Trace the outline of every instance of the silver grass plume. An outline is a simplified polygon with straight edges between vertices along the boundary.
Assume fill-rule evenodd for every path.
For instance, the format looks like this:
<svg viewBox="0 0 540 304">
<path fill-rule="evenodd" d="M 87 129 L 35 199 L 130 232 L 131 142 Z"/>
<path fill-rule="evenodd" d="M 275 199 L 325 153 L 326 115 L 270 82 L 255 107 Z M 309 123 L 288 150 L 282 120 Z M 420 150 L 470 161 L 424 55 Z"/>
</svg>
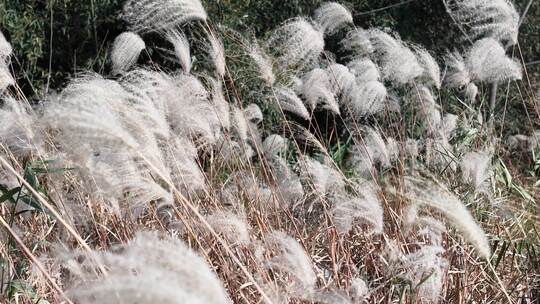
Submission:
<svg viewBox="0 0 540 304">
<path fill-rule="evenodd" d="M 323 108 L 328 110 L 338 115 L 340 114 L 339 106 L 334 94 L 332 91 L 332 87 L 330 77 L 326 71 L 319 68 L 315 68 L 302 77 L 302 81 L 301 94 L 305 99 L 310 109 L 313 110 L 319 105 Z"/>
<path fill-rule="evenodd" d="M 469 69 L 473 79 L 491 83 L 498 83 L 510 80 L 520 80 L 522 77 L 522 70 L 521 66 L 518 62 L 507 57 L 503 46 L 496 40 L 489 38 L 484 38 L 484 39 L 477 41 L 469 51 L 466 60 Z"/>
<path fill-rule="evenodd" d="M 440 295 L 443 288 L 443 281 L 448 264 L 448 261 L 442 257 L 444 250 L 440 245 L 431 245 L 421 244 L 418 250 L 404 255 L 395 243 L 390 243 L 388 247 L 389 263 L 389 268 L 391 272 L 411 282 L 411 284 L 417 288 L 418 297 L 427 303 L 435 303 L 439 302 Z"/>
<path fill-rule="evenodd" d="M 423 117 L 428 128 L 430 133 L 435 133 L 440 125 L 442 121 L 441 113 L 439 109 L 440 107 L 433 96 L 432 92 L 429 88 L 424 86 L 420 86 L 417 92 L 413 93 L 417 99 L 420 113 Z"/>
<path fill-rule="evenodd" d="M 288 112 L 296 115 L 306 120 L 310 120 L 310 115 L 303 102 L 296 94 L 294 91 L 288 88 L 279 88 L 275 91 L 277 101 L 279 105 L 284 112 Z"/>
<path fill-rule="evenodd" d="M 347 233 L 352 230 L 354 224 L 368 224 L 374 233 L 378 234 L 383 232 L 383 212 L 378 195 L 377 186 L 372 182 L 361 180 L 356 180 L 354 186 L 354 194 L 345 194 L 341 193 L 331 196 L 330 200 L 333 204 L 332 211 L 333 221 L 339 233 Z"/>
<path fill-rule="evenodd" d="M 7 65 L 4 64 L 0 62 L 0 94 L 4 92 L 9 86 L 11 86 L 15 85 L 15 81 Z"/>
<path fill-rule="evenodd" d="M 276 156 L 280 153 L 284 152 L 287 148 L 288 143 L 286 139 L 281 136 L 277 134 L 272 134 L 265 139 L 263 143 L 263 150 L 265 154 L 266 155 L 270 157 Z"/>
<path fill-rule="evenodd" d="M 42 152 L 43 148 L 43 138 L 41 138 L 40 126 L 36 116 L 30 107 L 24 104 L 24 101 L 19 101 L 6 95 L 3 99 L 3 106 L 0 107 L 0 120 L 2 123 L 0 126 L 0 144 L 6 146 L 15 156 L 27 156 L 34 152 Z"/>
<path fill-rule="evenodd" d="M 260 73 L 260 77 L 267 85 L 272 86 L 275 82 L 275 76 L 273 70 L 273 64 L 270 58 L 262 49 L 256 41 L 247 50 L 250 57 L 255 63 Z"/>
<path fill-rule="evenodd" d="M 217 211 L 206 217 L 208 222 L 216 232 L 224 236 L 227 241 L 232 245 L 247 245 L 250 243 L 250 239 L 249 226 L 245 217 L 245 215 L 238 215 L 231 212 L 223 211 Z"/>
<path fill-rule="evenodd" d="M 356 173 L 365 178 L 370 178 L 374 165 L 379 164 L 384 167 L 390 166 L 390 156 L 387 147 L 387 145 L 381 136 L 380 132 L 367 126 L 362 133 L 362 139 L 356 144 L 352 146 L 350 154 L 347 160 L 347 164 L 354 169 Z"/>
<path fill-rule="evenodd" d="M 207 19 L 206 11 L 199 0 L 129 0 L 124 4 L 122 16 L 124 20 L 129 24 L 131 29 L 136 32 L 142 32 L 167 31 L 191 21 L 199 20 L 204 21 Z"/>
<path fill-rule="evenodd" d="M 442 213 L 461 233 L 476 249 L 479 255 L 488 260 L 490 256 L 490 248 L 488 240 L 484 232 L 475 222 L 472 216 L 464 205 L 453 193 L 440 183 L 417 177 L 408 176 L 404 178 L 405 182 L 405 192 L 403 195 L 407 198 L 414 204 L 431 208 Z"/>
<path fill-rule="evenodd" d="M 279 50 L 279 55 L 277 59 L 279 67 L 288 67 L 310 63 L 319 57 L 323 51 L 325 46 L 323 34 L 314 27 L 310 22 L 303 18 L 294 18 L 288 20 L 275 30 L 267 41 L 267 49 Z"/>
<path fill-rule="evenodd" d="M 441 73 L 440 68 L 437 62 L 428 51 L 423 48 L 419 46 L 415 46 L 413 49 L 416 54 L 417 59 L 419 63 L 424 69 L 423 74 L 423 78 L 427 79 L 430 82 L 434 84 L 436 88 L 441 89 Z"/>
<path fill-rule="evenodd" d="M 300 178 L 306 186 L 306 192 L 310 193 L 313 192 L 318 195 L 324 195 L 343 191 L 345 186 L 345 182 L 341 173 L 329 165 L 320 162 L 308 157 L 304 157 L 300 164 Z"/>
<path fill-rule="evenodd" d="M 462 172 L 462 176 L 465 182 L 470 183 L 474 186 L 476 191 L 482 193 L 489 193 L 489 180 L 493 174 L 491 162 L 492 162 L 492 152 L 488 150 L 484 150 L 486 151 L 470 152 L 464 155 L 461 160 L 460 167 Z"/>
<path fill-rule="evenodd" d="M 216 73 L 221 77 L 225 76 L 226 68 L 226 63 L 224 46 L 222 41 L 217 37 L 215 33 L 211 33 L 208 38 L 209 40 L 209 54 L 213 64 L 216 70 Z"/>
<path fill-rule="evenodd" d="M 192 66 L 191 54 L 190 49 L 190 45 L 188 40 L 184 34 L 176 29 L 174 29 L 167 32 L 166 36 L 168 41 L 173 45 L 176 58 L 179 60 L 181 66 L 185 73 L 190 73 Z"/>
<path fill-rule="evenodd" d="M 12 47 L 11 45 L 6 39 L 2 32 L 0 30 L 0 62 L 1 62 L 5 63 L 12 53 Z"/>
<path fill-rule="evenodd" d="M 99 252 L 95 251 L 90 254 L 78 253 L 68 254 L 63 258 L 74 279 L 68 292 L 71 298 L 79 303 L 142 303 L 165 303 L 226 304 L 231 303 L 221 282 L 202 257 L 191 250 L 181 241 L 168 237 L 161 239 L 156 233 L 139 232 L 133 240 L 110 251 Z M 107 275 L 96 275 L 99 263 L 107 269 Z"/>
<path fill-rule="evenodd" d="M 114 73 L 119 73 L 127 71 L 132 66 L 136 63 L 142 50 L 144 50 L 146 46 L 145 43 L 140 36 L 135 33 L 131 32 L 125 32 L 117 36 L 115 40 L 114 39 L 113 47 L 111 51 L 111 55 L 112 68 Z"/>
<path fill-rule="evenodd" d="M 387 91 L 384 85 L 378 81 L 370 81 L 362 84 L 355 84 L 349 92 L 344 100 L 354 112 L 358 118 L 368 115 L 372 115 L 382 111 L 386 103 Z"/>
<path fill-rule="evenodd" d="M 346 50 L 352 53 L 352 58 L 359 58 L 368 55 L 374 52 L 374 48 L 370 40 L 369 32 L 363 29 L 355 29 L 348 32 L 346 36 L 340 43 L 344 48 Z"/>
<path fill-rule="evenodd" d="M 256 124 L 258 124 L 262 122 L 264 117 L 262 111 L 257 104 L 249 104 L 244 110 L 244 115 L 249 122 Z"/>
<path fill-rule="evenodd" d="M 469 29 L 469 34 L 473 40 L 484 37 L 490 37 L 497 40 L 507 42 L 511 45 L 517 44 L 519 29 L 519 21 L 520 17 L 513 4 L 507 0 L 443 0 L 450 14 L 460 23 Z"/>
<path fill-rule="evenodd" d="M 355 76 L 346 66 L 339 64 L 333 64 L 326 67 L 326 72 L 330 79 L 332 90 L 335 95 L 347 94 L 354 86 L 356 82 Z"/>
<path fill-rule="evenodd" d="M 322 5 L 314 12 L 314 21 L 320 25 L 322 31 L 327 35 L 331 35 L 335 33 L 345 25 L 353 23 L 353 18 L 351 12 L 346 8 L 340 4 L 335 2 L 329 2 Z"/>
<path fill-rule="evenodd" d="M 274 252 L 274 256 L 264 262 L 265 267 L 282 274 L 289 276 L 285 288 L 291 297 L 304 298 L 308 297 L 315 291 L 317 278 L 312 266 L 312 262 L 302 246 L 293 238 L 282 232 L 274 231 L 265 237 L 264 241 L 266 245 L 266 249 Z"/>
<path fill-rule="evenodd" d="M 362 84 L 371 81 L 380 81 L 380 73 L 378 67 L 370 59 L 366 58 L 360 58 L 351 61 L 347 65 L 350 71 L 355 75 L 357 83 Z"/>
<path fill-rule="evenodd" d="M 468 68 L 462 55 L 457 52 L 448 54 L 445 58 L 447 69 L 444 81 L 447 86 L 451 88 L 462 88 L 467 85 L 471 82 L 471 77 Z"/>
<path fill-rule="evenodd" d="M 394 38 L 389 34 L 377 29 L 369 30 L 369 36 L 375 50 L 373 54 L 381 68 L 381 72 L 384 78 L 397 83 L 398 84 L 403 84 L 411 82 L 415 78 L 419 76 L 424 72 L 413 52 L 398 38 Z"/>
<path fill-rule="evenodd" d="M 167 92 L 168 96 L 166 100 L 168 109 L 168 118 L 173 129 L 178 134 L 196 139 L 202 142 L 203 145 L 214 144 L 220 136 L 220 131 L 222 124 L 213 104 L 211 103 L 209 93 L 199 79 L 191 75 L 185 74 L 179 74 L 174 77 L 172 84 Z"/>
</svg>

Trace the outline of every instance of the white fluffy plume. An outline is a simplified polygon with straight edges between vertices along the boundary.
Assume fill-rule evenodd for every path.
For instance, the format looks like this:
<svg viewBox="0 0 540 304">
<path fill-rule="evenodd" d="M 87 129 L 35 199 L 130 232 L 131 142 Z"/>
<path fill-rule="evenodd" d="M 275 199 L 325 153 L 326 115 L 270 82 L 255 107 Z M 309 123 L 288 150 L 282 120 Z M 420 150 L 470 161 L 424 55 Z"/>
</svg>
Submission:
<svg viewBox="0 0 540 304">
<path fill-rule="evenodd" d="M 117 73 L 127 71 L 137 60 L 142 50 L 144 50 L 146 46 L 145 43 L 140 36 L 135 33 L 131 32 L 125 32 L 117 36 L 113 44 L 113 47 L 111 51 L 111 57 L 113 72 Z"/>
<path fill-rule="evenodd" d="M 370 40 L 369 32 L 363 29 L 355 29 L 348 32 L 346 36 L 340 43 L 345 49 L 352 53 L 351 57 L 355 58 L 365 56 L 374 52 L 374 48 Z"/>
<path fill-rule="evenodd" d="M 376 185 L 370 182 L 361 180 L 356 182 L 354 188 L 354 194 L 345 194 L 341 193 L 331 196 L 329 200 L 333 203 L 332 214 L 337 230 L 341 233 L 346 233 L 350 231 L 355 224 L 368 224 L 374 233 L 382 233 L 383 229 L 383 211 L 378 196 Z"/>
<path fill-rule="evenodd" d="M 300 64 L 307 64 L 317 59 L 324 49 L 325 44 L 323 34 L 314 27 L 310 22 L 303 18 L 294 18 L 288 20 L 274 31 L 267 42 L 267 49 L 276 50 L 278 57 L 277 59 L 279 66 L 284 67 L 294 66 Z"/>
<path fill-rule="evenodd" d="M 265 266 L 273 270 L 290 276 L 289 280 L 292 281 L 285 286 L 286 290 L 294 297 L 305 297 L 311 295 L 315 289 L 317 279 L 310 258 L 307 254 L 302 246 L 293 238 L 282 232 L 275 231 L 265 237 L 265 241 L 267 248 L 275 252 L 274 256 L 265 262 Z"/>
<path fill-rule="evenodd" d="M 172 43 L 174 49 L 176 58 L 178 59 L 182 68 L 186 73 L 190 73 L 192 65 L 190 47 L 189 42 L 184 34 L 174 28 L 173 30 L 167 32 L 166 38 Z"/>
<path fill-rule="evenodd" d="M 24 156 L 28 155 L 32 152 L 41 150 L 43 141 L 40 135 L 39 123 L 29 106 L 25 105 L 23 101 L 19 101 L 11 97 L 3 97 L 3 105 L 0 109 L 0 120 L 2 123 L 0 126 L 0 143 L 10 149 L 11 152 L 19 156 Z"/>
<path fill-rule="evenodd" d="M 110 252 L 92 252 L 92 254 L 76 253 L 64 257 L 65 264 L 73 275 L 72 285 L 68 292 L 71 298 L 79 303 L 139 303 L 143 304 L 160 303 L 226 304 L 231 303 L 220 281 L 204 260 L 180 241 L 169 237 L 160 239 L 157 234 L 140 232 L 132 240 Z M 98 264 L 107 268 L 107 275 L 97 275 Z"/>
<path fill-rule="evenodd" d="M 371 81 L 376 81 L 380 80 L 380 75 L 378 67 L 376 66 L 374 62 L 367 58 L 361 58 L 350 61 L 347 65 L 350 71 L 355 75 L 357 83 L 365 83 Z"/>
<path fill-rule="evenodd" d="M 292 113 L 306 120 L 310 120 L 310 115 L 304 104 L 300 98 L 296 94 L 293 90 L 286 88 L 278 88 L 276 91 L 276 97 L 280 107 L 285 112 Z"/>
<path fill-rule="evenodd" d="M 400 40 L 391 36 L 391 35 L 380 30 L 375 29 L 369 31 L 369 36 L 375 50 L 374 54 L 381 68 L 381 71 L 384 78 L 395 82 L 398 84 L 404 84 L 409 82 L 423 73 L 423 69 L 420 65 L 414 53 Z"/>
<path fill-rule="evenodd" d="M 314 19 L 321 27 L 322 31 L 326 34 L 331 35 L 333 34 L 347 24 L 353 23 L 353 18 L 351 12 L 346 8 L 340 4 L 335 2 L 329 2 L 324 4 L 315 11 L 314 15 Z"/>
<path fill-rule="evenodd" d="M 436 89 L 441 87 L 441 75 L 440 68 L 437 62 L 429 52 L 422 47 L 416 46 L 414 48 L 419 64 L 424 68 L 423 77 L 431 83 L 435 85 Z"/>
<path fill-rule="evenodd" d="M 492 168 L 491 163 L 492 159 L 492 155 L 491 151 L 487 150 L 486 151 L 470 152 L 464 155 L 461 161 L 460 165 L 464 181 L 472 184 L 477 192 L 483 192 L 488 193 L 489 189 L 489 180 L 492 175 Z"/>
<path fill-rule="evenodd" d="M 332 89 L 331 81 L 327 71 L 317 68 L 312 70 L 303 76 L 302 81 L 301 92 L 311 110 L 315 109 L 319 105 L 323 108 L 328 110 L 336 114 L 340 114 L 339 106 Z"/>
<path fill-rule="evenodd" d="M 491 252 L 488 240 L 483 230 L 477 225 L 469 212 L 460 200 L 444 186 L 438 183 L 422 178 L 407 176 L 405 179 L 405 191 L 404 195 L 413 203 L 432 208 L 440 212 L 461 232 L 465 239 L 469 241 L 476 249 L 479 255 L 486 259 L 489 259 Z"/>
<path fill-rule="evenodd" d="M 123 18 L 131 27 L 132 31 L 139 32 L 166 31 L 190 21 L 199 20 L 205 21 L 207 17 L 206 11 L 199 0 L 129 0 L 125 2 L 123 9 Z"/>
<path fill-rule="evenodd" d="M 12 55 L 12 47 L 11 45 L 6 39 L 2 32 L 0 30 L 0 63 L 2 62 L 6 62 L 7 58 Z"/>
<path fill-rule="evenodd" d="M 466 61 L 472 76 L 475 80 L 488 82 L 491 83 L 498 83 L 509 80 L 519 80 L 522 76 L 522 71 L 521 66 L 518 62 L 507 57 L 503 46 L 497 41 L 491 38 L 486 38 L 476 42 L 469 51 Z"/>
<path fill-rule="evenodd" d="M 511 2 L 507 0 L 444 0 L 445 5 L 454 18 L 468 29 L 472 39 L 477 39 L 483 37 L 490 37 L 498 40 L 507 42 L 512 45 L 517 43 L 519 28 L 519 15 Z"/>
<path fill-rule="evenodd" d="M 348 94 L 345 100 L 357 116 L 358 117 L 375 114 L 383 110 L 385 105 L 385 100 L 387 95 L 387 91 L 384 85 L 378 81 L 371 81 L 358 85 L 354 85 Z"/>
<path fill-rule="evenodd" d="M 273 70 L 273 66 L 272 62 L 270 58 L 255 41 L 247 50 L 248 54 L 257 66 L 260 73 L 261 79 L 265 81 L 269 86 L 273 85 L 275 81 L 275 76 Z"/>
<path fill-rule="evenodd" d="M 226 69 L 226 65 L 225 52 L 224 48 L 223 43 L 219 38 L 214 35 L 216 34 L 210 34 L 208 40 L 209 38 L 209 51 L 210 57 L 214 65 L 217 74 L 221 77 L 225 76 Z"/>
</svg>

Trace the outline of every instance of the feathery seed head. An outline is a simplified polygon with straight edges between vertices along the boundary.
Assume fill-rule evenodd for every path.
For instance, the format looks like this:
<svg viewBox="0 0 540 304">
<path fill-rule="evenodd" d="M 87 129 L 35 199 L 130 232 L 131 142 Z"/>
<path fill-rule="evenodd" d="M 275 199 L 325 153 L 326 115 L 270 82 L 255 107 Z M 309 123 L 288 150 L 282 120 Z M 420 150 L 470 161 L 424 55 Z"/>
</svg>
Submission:
<svg viewBox="0 0 540 304">
<path fill-rule="evenodd" d="M 441 85 L 441 75 L 440 68 L 438 64 L 428 51 L 421 47 L 417 46 L 414 49 L 417 59 L 419 63 L 424 69 L 423 76 L 425 78 L 434 84 L 436 88 L 440 89 Z"/>
<path fill-rule="evenodd" d="M 328 35 L 332 35 L 340 29 L 347 24 L 353 24 L 353 18 L 351 12 L 346 8 L 340 4 L 335 2 L 329 2 L 324 4 L 320 7 L 314 12 L 314 18 L 315 22 L 319 24 L 323 32 Z"/>
<path fill-rule="evenodd" d="M 0 30 L 0 63 L 5 63 L 12 53 L 12 47 L 11 45 L 6 39 L 2 32 Z"/>
<path fill-rule="evenodd" d="M 521 66 L 518 62 L 507 57 L 503 46 L 498 42 L 491 38 L 486 38 L 476 42 L 470 50 L 467 56 L 466 62 L 473 79 L 492 83 L 499 83 L 504 81 L 521 79 L 522 75 L 522 70 Z"/>
<path fill-rule="evenodd" d="M 256 42 L 250 46 L 248 50 L 248 54 L 257 66 L 260 73 L 261 79 L 265 81 L 267 85 L 272 86 L 275 82 L 275 76 L 273 70 L 273 66 L 272 62 L 270 58 L 262 49 Z"/>
<path fill-rule="evenodd" d="M 361 59 L 356 59 L 348 63 L 347 66 L 351 72 L 356 76 L 356 82 L 360 84 L 365 83 L 371 81 L 380 81 L 380 75 L 378 67 L 376 66 L 374 62 L 367 58 L 359 58 Z"/>
<path fill-rule="evenodd" d="M 513 4 L 507 0 L 444 0 L 446 7 L 458 22 L 466 26 L 473 40 L 484 37 L 489 37 L 497 40 L 506 42 L 512 45 L 516 44 L 518 40 L 519 26 L 519 21 L 520 17 Z"/>
<path fill-rule="evenodd" d="M 450 88 L 461 88 L 465 86 L 471 82 L 471 79 L 468 68 L 466 65 L 465 60 L 461 54 L 457 52 L 449 54 L 445 57 L 445 61 L 447 68 L 447 70 L 444 81 Z"/>
<path fill-rule="evenodd" d="M 204 260 L 180 241 L 169 237 L 161 239 L 154 233 L 139 232 L 131 242 L 120 246 L 115 251 L 105 252 L 92 252 L 91 254 L 75 253 L 70 256 L 64 257 L 68 268 L 75 278 L 68 293 L 77 303 L 135 303 L 148 304 L 157 302 L 162 303 L 226 304 L 230 301 L 220 281 Z M 107 275 L 96 275 L 99 263 L 107 269 Z"/>
<path fill-rule="evenodd" d="M 374 48 L 374 55 L 381 68 L 381 71 L 384 78 L 400 84 L 404 84 L 409 82 L 423 73 L 423 69 L 420 65 L 415 55 L 399 38 L 394 38 L 389 34 L 377 29 L 369 30 L 369 36 Z"/>
<path fill-rule="evenodd" d="M 483 192 L 488 193 L 489 189 L 489 184 L 488 180 L 492 175 L 492 168 L 491 164 L 492 160 L 492 152 L 488 150 L 484 150 L 486 151 L 470 152 L 464 155 L 461 161 L 460 165 L 464 181 L 472 184 L 477 192 Z"/>
<path fill-rule="evenodd" d="M 315 68 L 306 74 L 303 78 L 301 90 L 303 96 L 311 109 L 315 109 L 318 105 L 322 105 L 322 108 L 329 110 L 338 115 L 340 114 L 339 106 L 334 94 L 332 91 L 332 87 L 330 78 L 327 72 L 319 68 Z"/>
<path fill-rule="evenodd" d="M 181 66 L 185 73 L 190 73 L 192 67 L 192 63 L 189 42 L 184 34 L 176 29 L 174 29 L 167 32 L 166 36 L 168 41 L 173 45 L 176 57 L 179 61 Z"/>
<path fill-rule="evenodd" d="M 209 51 L 210 57 L 214 65 L 217 74 L 221 77 L 225 76 L 226 68 L 226 63 L 224 46 L 222 41 L 213 34 L 211 33 L 208 38 L 209 40 Z"/>
<path fill-rule="evenodd" d="M 356 29 L 348 32 L 346 36 L 340 43 L 344 48 L 346 50 L 352 53 L 352 58 L 359 58 L 373 53 L 374 49 L 369 36 L 369 32 L 363 29 Z"/>
<path fill-rule="evenodd" d="M 129 0 L 124 4 L 122 17 L 130 26 L 133 31 L 142 33 L 160 31 L 167 31 L 191 21 L 198 20 L 205 21 L 207 17 L 206 11 L 199 0 Z"/>
<path fill-rule="evenodd" d="M 281 136 L 277 134 L 272 134 L 265 139 L 263 143 L 263 150 L 265 154 L 272 157 L 277 155 L 282 152 L 286 150 L 288 144 L 287 139 L 286 139 Z"/>
<path fill-rule="evenodd" d="M 134 64 L 135 64 L 142 50 L 144 50 L 146 46 L 144 42 L 140 36 L 135 33 L 131 32 L 125 32 L 117 36 L 113 44 L 113 47 L 111 51 L 111 55 L 112 68 L 114 73 L 118 73 L 127 71 Z"/>
<path fill-rule="evenodd" d="M 314 27 L 310 22 L 303 18 L 294 18 L 288 20 L 275 30 L 267 41 L 267 49 L 273 50 L 277 50 L 277 61 L 279 66 L 283 68 L 299 65 L 306 65 L 316 60 L 323 51 L 325 46 L 323 34 Z"/>
<path fill-rule="evenodd" d="M 355 84 L 356 78 L 355 80 L 355 75 L 351 73 L 347 67 L 340 64 L 332 64 L 325 69 L 330 79 L 332 90 L 336 95 L 345 94 L 351 90 Z"/>
<path fill-rule="evenodd" d="M 385 102 L 387 95 L 387 91 L 384 85 L 378 81 L 370 81 L 362 84 L 355 84 L 349 92 L 345 101 L 349 103 L 350 106 L 357 116 L 358 117 L 362 117 L 375 114 L 383 110 L 386 103 Z"/>
<path fill-rule="evenodd" d="M 310 120 L 310 115 L 303 102 L 296 94 L 294 91 L 288 88 L 278 88 L 276 92 L 276 97 L 279 105 L 284 112 L 289 112 L 294 114 L 306 120 Z"/>
</svg>

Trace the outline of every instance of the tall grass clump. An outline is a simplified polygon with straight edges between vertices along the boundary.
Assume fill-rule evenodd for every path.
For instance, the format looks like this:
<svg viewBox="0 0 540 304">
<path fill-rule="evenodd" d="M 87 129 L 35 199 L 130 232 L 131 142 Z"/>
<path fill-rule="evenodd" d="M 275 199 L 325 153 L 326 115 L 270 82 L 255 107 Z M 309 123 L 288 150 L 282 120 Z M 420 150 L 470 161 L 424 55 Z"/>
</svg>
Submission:
<svg viewBox="0 0 540 304">
<path fill-rule="evenodd" d="M 509 136 L 505 126 L 520 120 L 506 113 L 519 105 L 513 91 L 531 96 L 525 67 L 507 51 L 518 42 L 517 9 L 508 1 L 445 1 L 451 19 L 464 34 L 451 53 L 438 54 L 406 39 L 387 28 L 362 28 L 354 24 L 356 14 L 338 2 L 324 3 L 310 14 L 291 18 L 264 34 L 242 33 L 213 23 L 201 1 L 171 0 L 126 1 L 121 13 L 126 25 L 111 44 L 105 73 L 87 71 L 73 74 L 59 91 L 47 88 L 41 99 L 29 100 L 22 93 L 12 74 L 10 43 L 0 34 L 0 239 L 1 301 L 24 303 L 434 303 L 454 302 L 515 303 L 534 298 L 537 244 L 534 185 L 538 176 L 538 131 Z M 496 111 L 498 84 L 508 87 L 502 120 Z M 533 117 L 529 101 L 522 100 L 531 121 Z"/>
</svg>

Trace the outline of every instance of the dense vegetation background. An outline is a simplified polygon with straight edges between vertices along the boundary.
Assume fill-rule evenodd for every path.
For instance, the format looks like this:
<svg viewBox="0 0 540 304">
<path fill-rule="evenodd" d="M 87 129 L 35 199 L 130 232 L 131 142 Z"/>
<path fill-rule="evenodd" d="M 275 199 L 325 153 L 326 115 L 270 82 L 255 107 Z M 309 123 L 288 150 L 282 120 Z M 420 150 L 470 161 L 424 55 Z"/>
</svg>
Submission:
<svg viewBox="0 0 540 304">
<path fill-rule="evenodd" d="M 41 92 L 36 92 L 35 88 L 60 88 L 65 82 L 66 78 L 78 71 L 91 69 L 99 72 L 107 67 L 107 51 L 114 38 L 127 27 L 119 16 L 124 0 L 0 0 L 0 27 L 14 47 L 16 58 L 14 63 L 19 84 L 27 96 L 39 96 Z M 395 0 L 356 0 L 344 2 L 354 13 L 356 24 L 367 27 L 389 27 L 396 31 L 406 40 L 418 43 L 441 55 L 456 48 L 455 42 L 462 36 L 447 15 L 442 1 L 424 0 L 401 1 Z M 208 0 L 204 1 L 212 22 L 234 29 L 244 34 L 261 36 L 288 18 L 296 16 L 309 15 L 324 1 L 318 0 Z M 538 82 L 538 70 L 540 58 L 540 6 L 537 2 L 531 8 L 521 30 L 519 45 L 530 76 L 533 82 Z M 528 1 L 524 0 L 516 0 L 517 11 L 522 11 Z"/>
</svg>

